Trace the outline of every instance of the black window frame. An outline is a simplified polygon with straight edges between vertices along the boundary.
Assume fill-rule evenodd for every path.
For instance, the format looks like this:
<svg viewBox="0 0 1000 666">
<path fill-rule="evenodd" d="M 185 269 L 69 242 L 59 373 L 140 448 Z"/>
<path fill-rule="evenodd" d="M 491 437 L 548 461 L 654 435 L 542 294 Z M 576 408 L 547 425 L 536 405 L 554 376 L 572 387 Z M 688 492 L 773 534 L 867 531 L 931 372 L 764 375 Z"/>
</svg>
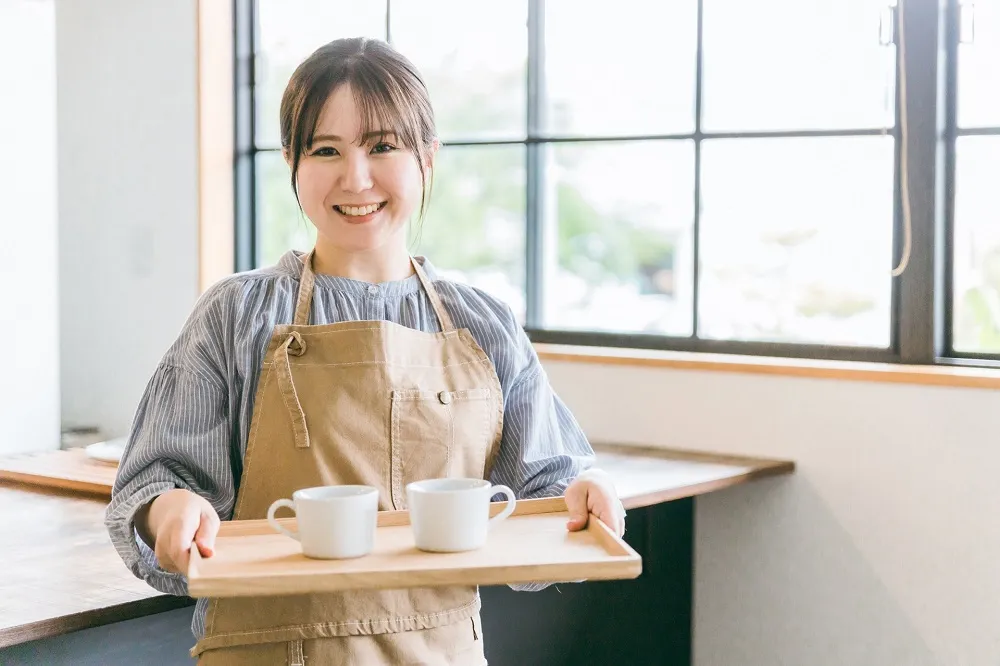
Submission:
<svg viewBox="0 0 1000 666">
<path fill-rule="evenodd" d="M 698 0 L 695 117 L 695 130 L 688 134 L 613 136 L 558 136 L 544 133 L 539 122 L 542 104 L 545 0 L 528 0 L 527 136 L 522 140 L 464 140 L 443 142 L 443 146 L 525 145 L 526 160 L 525 278 L 527 306 L 525 330 L 532 341 L 558 344 L 854 361 L 869 361 L 912 364 L 967 365 L 1000 368 L 1000 353 L 956 353 L 952 340 L 955 185 L 955 146 L 959 136 L 1000 135 L 1000 127 L 962 128 L 957 127 L 957 66 L 960 38 L 960 0 L 896 0 L 906 5 L 886 8 L 897 50 L 896 121 L 892 128 L 813 131 L 702 132 L 703 32 L 703 0 Z M 894 137 L 894 255 L 890 262 L 895 266 L 901 256 L 904 234 L 900 180 L 903 151 L 900 119 L 905 101 L 907 117 L 906 151 L 910 193 L 912 245 L 908 266 L 901 276 L 893 277 L 889 348 L 878 348 L 801 343 L 703 339 L 697 337 L 699 282 L 699 241 L 702 141 L 723 138 L 752 140 L 762 138 L 888 135 Z M 541 149 L 544 144 L 673 140 L 694 141 L 695 150 L 694 287 L 692 336 L 680 336 L 558 330 L 538 327 L 544 289 L 540 279 L 544 237 L 542 226 Z M 277 149 L 257 145 L 255 134 L 255 59 L 258 43 L 257 0 L 233 0 L 234 32 L 235 182 L 235 271 L 248 270 L 257 266 L 259 254 L 255 164 L 257 154 Z M 391 0 L 386 1 L 385 38 L 391 41 L 390 26 Z M 900 26 L 905 32 L 905 70 L 899 42 Z M 901 100 L 902 76 L 905 80 L 906 100 Z"/>
</svg>

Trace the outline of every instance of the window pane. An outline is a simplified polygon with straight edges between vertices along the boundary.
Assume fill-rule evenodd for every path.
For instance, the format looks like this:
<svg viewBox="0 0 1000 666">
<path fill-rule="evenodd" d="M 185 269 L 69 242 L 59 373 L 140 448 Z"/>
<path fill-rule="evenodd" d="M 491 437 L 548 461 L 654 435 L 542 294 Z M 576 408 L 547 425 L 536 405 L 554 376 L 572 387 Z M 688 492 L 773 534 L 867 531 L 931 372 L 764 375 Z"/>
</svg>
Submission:
<svg viewBox="0 0 1000 666">
<path fill-rule="evenodd" d="M 962 43 L 959 48 L 958 69 L 958 122 L 961 127 L 1000 126 L 1000 0 L 975 0 L 975 2 L 964 2 L 966 22 L 965 31 L 974 40 L 970 43 Z"/>
<path fill-rule="evenodd" d="M 690 335 L 692 326 L 692 236 L 694 196 L 693 143 L 687 141 L 606 143 L 602 144 L 549 144 L 546 148 L 549 166 L 544 199 L 549 216 L 545 223 L 555 232 L 546 263 L 544 327 L 558 329 L 576 329 Z"/>
<path fill-rule="evenodd" d="M 525 309 L 524 273 L 525 261 L 525 155 L 523 145 L 501 146 L 459 146 L 441 148 L 435 162 L 433 188 L 426 217 L 421 225 L 412 229 L 411 251 L 428 257 L 437 269 L 445 276 L 477 287 L 507 302 L 523 324 Z"/>
<path fill-rule="evenodd" d="M 316 236 L 315 227 L 299 209 L 291 188 L 289 168 L 278 151 L 269 151 L 256 154 L 256 215 L 258 234 L 258 247 L 259 265 L 266 266 L 274 264 L 280 256 L 290 249 L 309 251 L 314 245 Z"/>
<path fill-rule="evenodd" d="M 317 48 L 335 39 L 364 36 L 385 39 L 386 12 L 387 0 L 257 0 L 259 40 L 256 67 L 256 143 L 267 148 L 280 146 L 278 117 L 281 96 L 294 69 Z"/>
<path fill-rule="evenodd" d="M 893 140 L 889 137 L 753 139 L 706 141 L 703 146 L 700 299 L 699 335 L 706 338 L 856 345 L 888 347 L 890 334 L 893 203 Z"/>
<path fill-rule="evenodd" d="M 710 131 L 832 129 L 893 126 L 894 47 L 879 45 L 879 20 L 888 0 L 704 0 L 704 105 L 703 128 Z"/>
<path fill-rule="evenodd" d="M 1000 190 L 997 186 L 1000 169 L 1000 137 L 960 137 L 956 147 L 956 187 L 954 249 L 954 346 L 957 351 L 987 353 L 1000 352 L 1000 210 Z"/>
<path fill-rule="evenodd" d="M 434 108 L 439 135 L 444 140 L 503 138 L 521 138 L 526 134 L 527 0 L 508 0 L 486 3 L 463 0 L 393 0 L 391 6 L 391 38 L 395 47 L 412 60 L 426 81 Z"/>
<path fill-rule="evenodd" d="M 581 12 L 579 0 L 548 0 L 545 4 L 545 127 L 550 134 L 603 135 L 687 133 L 694 129 L 697 22 L 697 0 L 626 0 Z M 627 35 L 627 47 L 613 39 L 613 35 Z M 594 81 L 605 82 L 595 89 Z"/>
</svg>

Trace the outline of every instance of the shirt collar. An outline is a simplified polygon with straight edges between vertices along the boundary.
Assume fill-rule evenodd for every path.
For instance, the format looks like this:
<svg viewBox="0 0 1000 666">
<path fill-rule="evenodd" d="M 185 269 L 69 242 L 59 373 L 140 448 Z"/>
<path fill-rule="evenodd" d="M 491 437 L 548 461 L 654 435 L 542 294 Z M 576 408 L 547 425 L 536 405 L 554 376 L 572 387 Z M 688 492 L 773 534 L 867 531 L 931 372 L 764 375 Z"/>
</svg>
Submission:
<svg viewBox="0 0 1000 666">
<path fill-rule="evenodd" d="M 414 274 L 402 280 L 384 282 L 376 284 L 333 275 L 316 274 L 315 283 L 317 287 L 341 292 L 351 296 L 364 297 L 397 298 L 420 291 L 421 287 L 418 277 Z M 301 259 L 306 253 L 296 250 L 289 250 L 279 259 L 277 267 L 281 272 L 290 275 L 297 280 L 301 277 L 302 265 Z M 422 256 L 417 256 L 416 259 L 432 282 L 437 279 L 437 273 L 430 261 Z"/>
</svg>

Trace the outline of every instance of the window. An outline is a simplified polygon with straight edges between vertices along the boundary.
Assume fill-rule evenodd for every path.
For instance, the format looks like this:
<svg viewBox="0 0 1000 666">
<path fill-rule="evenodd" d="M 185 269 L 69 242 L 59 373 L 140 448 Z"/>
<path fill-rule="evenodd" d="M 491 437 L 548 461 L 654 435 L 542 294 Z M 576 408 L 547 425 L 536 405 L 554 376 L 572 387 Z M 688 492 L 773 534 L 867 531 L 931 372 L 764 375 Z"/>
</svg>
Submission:
<svg viewBox="0 0 1000 666">
<path fill-rule="evenodd" d="M 957 49 L 957 79 L 956 84 L 957 122 L 953 147 L 954 173 L 953 285 L 954 315 L 952 323 L 953 351 L 959 354 L 978 356 L 1000 353 L 1000 186 L 1000 27 L 1000 0 L 978 0 L 959 4 L 956 39 Z"/>
<path fill-rule="evenodd" d="M 414 61 L 428 83 L 442 141 L 428 216 L 411 234 L 411 251 L 429 256 L 441 272 L 485 289 L 510 303 L 536 341 L 917 363 L 1000 360 L 1000 189 L 994 183 L 1000 159 L 1000 0 L 939 4 L 938 0 L 630 0 L 582 5 L 572 0 L 512 0 L 498 4 L 453 0 L 237 0 L 237 269 L 272 263 L 288 247 L 307 248 L 315 236 L 297 208 L 277 144 L 277 105 L 291 71 L 311 50 L 336 37 L 363 35 L 386 39 Z"/>
</svg>

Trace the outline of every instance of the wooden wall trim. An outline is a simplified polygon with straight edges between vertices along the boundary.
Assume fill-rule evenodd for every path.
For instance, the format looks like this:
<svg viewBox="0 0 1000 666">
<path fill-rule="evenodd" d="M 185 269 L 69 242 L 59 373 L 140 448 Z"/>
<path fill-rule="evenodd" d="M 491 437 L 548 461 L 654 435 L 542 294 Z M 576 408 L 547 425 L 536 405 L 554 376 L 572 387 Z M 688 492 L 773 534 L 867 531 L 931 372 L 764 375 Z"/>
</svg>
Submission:
<svg viewBox="0 0 1000 666">
<path fill-rule="evenodd" d="M 1000 369 L 936 365 L 932 366 L 765 357 L 650 350 L 623 348 L 589 347 L 536 343 L 534 346 L 541 360 L 551 362 L 595 364 L 683 370 L 738 373 L 798 377 L 990 389 L 1000 389 Z"/>
<path fill-rule="evenodd" d="M 199 0 L 197 8 L 197 72 L 198 210 L 199 293 L 203 292 L 212 284 L 234 271 L 234 127 L 233 20 L 232 3 L 225 0 Z"/>
</svg>

